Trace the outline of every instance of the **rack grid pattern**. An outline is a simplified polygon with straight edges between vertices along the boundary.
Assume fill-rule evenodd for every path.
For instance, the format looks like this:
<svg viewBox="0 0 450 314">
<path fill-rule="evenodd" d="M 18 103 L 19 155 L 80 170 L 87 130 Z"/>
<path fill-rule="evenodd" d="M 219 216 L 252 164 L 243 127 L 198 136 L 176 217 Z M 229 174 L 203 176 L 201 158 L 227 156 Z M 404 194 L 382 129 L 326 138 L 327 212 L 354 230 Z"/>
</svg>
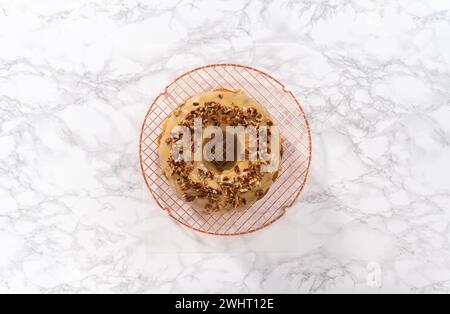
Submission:
<svg viewBox="0 0 450 314">
<path fill-rule="evenodd" d="M 206 233 L 218 235 L 238 235 L 256 231 L 269 225 L 280 218 L 295 201 L 303 189 L 308 175 L 311 161 L 311 137 L 309 125 L 305 114 L 300 104 L 292 93 L 286 90 L 281 83 L 269 75 L 259 70 L 246 66 L 231 64 L 214 64 L 195 69 L 181 76 L 168 86 L 163 93 L 159 95 L 151 106 L 146 116 L 142 127 L 140 143 L 140 158 L 142 171 L 146 184 L 154 198 L 160 207 L 168 212 L 171 217 L 180 223 L 195 230 Z M 175 108 L 193 95 L 220 88 L 235 90 L 239 89 L 265 106 L 272 116 L 275 124 L 280 128 L 281 135 L 284 139 L 283 150 L 282 168 L 278 178 L 264 198 L 255 203 L 247 211 L 207 214 L 199 213 L 188 204 L 175 195 L 161 172 L 159 161 L 157 139 L 162 130 L 163 121 Z"/>
</svg>

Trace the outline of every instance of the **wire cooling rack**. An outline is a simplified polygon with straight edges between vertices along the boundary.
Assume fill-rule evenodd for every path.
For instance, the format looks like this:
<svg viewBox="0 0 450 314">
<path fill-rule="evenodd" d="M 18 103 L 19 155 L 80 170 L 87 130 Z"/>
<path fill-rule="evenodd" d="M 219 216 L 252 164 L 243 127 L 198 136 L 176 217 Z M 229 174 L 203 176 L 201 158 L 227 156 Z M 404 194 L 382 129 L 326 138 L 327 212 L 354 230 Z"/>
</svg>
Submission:
<svg viewBox="0 0 450 314">
<path fill-rule="evenodd" d="M 142 128 L 140 142 L 140 158 L 142 171 L 146 184 L 157 203 L 163 209 L 174 219 L 185 226 L 204 233 L 219 235 L 240 235 L 256 231 L 265 227 L 279 219 L 298 197 L 305 185 L 311 161 L 311 135 L 306 116 L 300 104 L 292 93 L 286 90 L 282 84 L 271 76 L 259 70 L 247 66 L 232 64 L 214 64 L 201 67 L 188 72 L 179 77 L 166 88 L 156 99 L 151 106 L 145 118 Z M 260 200 L 247 210 L 241 212 L 235 211 L 224 213 L 207 214 L 199 213 L 175 194 L 162 174 L 159 161 L 157 139 L 160 134 L 163 121 L 176 107 L 186 101 L 189 97 L 202 92 L 215 90 L 220 88 L 235 90 L 239 89 L 266 107 L 278 127 L 284 140 L 283 149 L 282 169 L 278 178 L 264 198 Z"/>
</svg>

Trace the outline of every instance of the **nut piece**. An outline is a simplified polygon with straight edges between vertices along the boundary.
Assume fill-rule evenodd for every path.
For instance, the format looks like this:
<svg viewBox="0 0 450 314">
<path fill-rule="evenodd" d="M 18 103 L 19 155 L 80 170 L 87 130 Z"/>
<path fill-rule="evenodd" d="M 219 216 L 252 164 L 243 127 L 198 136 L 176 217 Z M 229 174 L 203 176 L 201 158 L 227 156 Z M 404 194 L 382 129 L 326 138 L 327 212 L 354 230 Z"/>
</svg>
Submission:
<svg viewBox="0 0 450 314">
<path fill-rule="evenodd" d="M 183 193 L 183 197 L 187 202 L 191 202 L 195 200 L 196 198 L 195 196 L 191 194 L 185 193 L 184 195 Z"/>
<path fill-rule="evenodd" d="M 272 179 L 272 181 L 274 181 L 278 178 L 279 172 L 280 171 L 276 171 L 273 176 Z"/>
<path fill-rule="evenodd" d="M 260 189 L 256 191 L 256 195 L 258 200 L 262 199 L 265 195 L 266 193 L 262 190 Z"/>
<path fill-rule="evenodd" d="M 234 208 L 240 207 L 239 206 L 241 202 L 241 200 L 236 194 L 234 202 Z"/>
<path fill-rule="evenodd" d="M 181 108 L 177 108 L 174 112 L 175 113 L 173 113 L 175 117 L 179 117 L 181 113 Z"/>
</svg>

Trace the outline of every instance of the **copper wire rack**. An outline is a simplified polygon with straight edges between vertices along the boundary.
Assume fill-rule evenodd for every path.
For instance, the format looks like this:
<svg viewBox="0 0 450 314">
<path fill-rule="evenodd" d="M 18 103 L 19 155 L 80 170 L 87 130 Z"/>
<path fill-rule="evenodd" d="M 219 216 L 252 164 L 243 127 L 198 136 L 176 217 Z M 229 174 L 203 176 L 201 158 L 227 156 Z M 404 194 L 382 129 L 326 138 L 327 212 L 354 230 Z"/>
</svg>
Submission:
<svg viewBox="0 0 450 314">
<path fill-rule="evenodd" d="M 140 141 L 140 157 L 142 172 L 147 186 L 159 206 L 178 222 L 188 227 L 201 232 L 217 235 L 240 235 L 256 231 L 268 226 L 283 216 L 286 211 L 295 202 L 305 185 L 311 162 L 311 137 L 309 125 L 305 114 L 300 104 L 292 93 L 286 90 L 282 84 L 271 76 L 259 70 L 247 66 L 232 64 L 214 64 L 201 67 L 188 72 L 179 77 L 166 88 L 164 92 L 159 95 L 150 107 L 143 123 Z M 161 132 L 162 123 L 168 115 L 179 105 L 195 94 L 221 88 L 232 90 L 241 90 L 267 108 L 273 118 L 275 124 L 279 126 L 283 140 L 283 152 L 282 168 L 278 178 L 264 198 L 260 200 L 247 210 L 241 212 L 235 211 L 218 214 L 209 214 L 199 213 L 175 194 L 162 174 L 159 162 L 157 139 Z"/>
</svg>

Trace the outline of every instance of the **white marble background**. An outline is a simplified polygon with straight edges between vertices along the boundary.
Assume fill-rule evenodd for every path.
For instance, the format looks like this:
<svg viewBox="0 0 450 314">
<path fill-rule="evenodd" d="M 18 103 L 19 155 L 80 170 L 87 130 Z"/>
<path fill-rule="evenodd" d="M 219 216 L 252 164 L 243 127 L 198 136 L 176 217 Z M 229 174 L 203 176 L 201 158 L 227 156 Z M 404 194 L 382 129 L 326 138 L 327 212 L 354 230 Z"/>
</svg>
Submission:
<svg viewBox="0 0 450 314">
<path fill-rule="evenodd" d="M 450 292 L 450 4 L 448 0 L 384 1 L 336 0 L 285 1 L 148 1 L 0 0 L 0 292 L 195 292 L 278 293 L 369 292 Z M 261 232 L 238 238 L 217 238 L 188 231 L 171 221 L 153 202 L 143 185 L 137 154 L 140 125 L 149 105 L 162 88 L 178 75 L 199 65 L 224 62 L 247 64 L 269 72 L 289 86 L 303 104 L 311 122 L 314 145 L 313 165 L 310 180 L 298 203 L 280 222 Z"/>
</svg>

